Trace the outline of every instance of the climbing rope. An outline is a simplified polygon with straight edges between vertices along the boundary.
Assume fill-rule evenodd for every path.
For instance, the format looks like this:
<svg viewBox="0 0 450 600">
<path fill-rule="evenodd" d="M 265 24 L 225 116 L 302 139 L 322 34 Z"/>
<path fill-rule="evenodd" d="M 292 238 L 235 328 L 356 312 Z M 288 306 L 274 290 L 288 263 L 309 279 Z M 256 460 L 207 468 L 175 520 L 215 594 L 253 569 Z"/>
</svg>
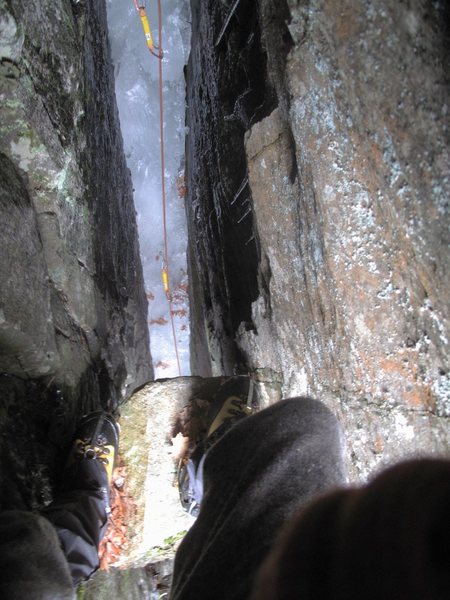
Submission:
<svg viewBox="0 0 450 600">
<path fill-rule="evenodd" d="M 167 220 L 166 205 L 165 180 L 165 161 L 164 138 L 164 119 L 163 96 L 163 81 L 162 60 L 163 56 L 162 45 L 162 21 L 161 0 L 157 0 L 158 14 L 158 46 L 154 43 L 148 18 L 146 12 L 146 5 L 145 0 L 133 0 L 136 10 L 138 11 L 146 40 L 147 46 L 151 54 L 157 58 L 159 63 L 159 93 L 160 115 L 160 129 L 161 173 L 161 186 L 163 217 L 164 246 L 162 272 L 162 280 L 165 294 L 168 302 L 172 331 L 175 352 L 179 375 L 181 376 L 181 369 L 173 315 L 172 300 L 172 296 L 169 285 Z"/>
</svg>

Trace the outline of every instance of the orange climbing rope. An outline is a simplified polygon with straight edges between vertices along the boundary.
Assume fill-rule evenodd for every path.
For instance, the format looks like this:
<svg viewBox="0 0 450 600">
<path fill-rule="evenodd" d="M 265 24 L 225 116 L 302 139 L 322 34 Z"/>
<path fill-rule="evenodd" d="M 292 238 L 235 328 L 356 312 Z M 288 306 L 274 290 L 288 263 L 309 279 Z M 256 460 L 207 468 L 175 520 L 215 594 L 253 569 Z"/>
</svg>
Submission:
<svg viewBox="0 0 450 600">
<path fill-rule="evenodd" d="M 163 219 L 164 246 L 162 272 L 162 280 L 165 294 L 168 300 L 174 347 L 179 375 L 181 375 L 181 370 L 173 314 L 172 301 L 172 297 L 169 284 L 167 219 L 166 206 L 165 181 L 165 161 L 164 138 L 164 120 L 163 97 L 163 81 L 162 60 L 163 56 L 162 45 L 162 21 L 161 0 L 157 0 L 158 14 L 158 46 L 154 43 L 148 18 L 146 12 L 146 5 L 145 0 L 134 0 L 134 5 L 140 16 L 142 25 L 148 48 L 151 54 L 159 59 L 159 91 L 160 117 L 161 183 Z"/>
</svg>

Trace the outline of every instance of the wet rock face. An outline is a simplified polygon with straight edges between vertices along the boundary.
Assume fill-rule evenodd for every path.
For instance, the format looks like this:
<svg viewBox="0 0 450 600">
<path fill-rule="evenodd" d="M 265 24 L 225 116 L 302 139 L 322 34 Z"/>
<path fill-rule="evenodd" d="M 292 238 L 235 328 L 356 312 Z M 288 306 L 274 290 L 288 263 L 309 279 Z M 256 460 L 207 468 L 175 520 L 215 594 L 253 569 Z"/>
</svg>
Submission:
<svg viewBox="0 0 450 600">
<path fill-rule="evenodd" d="M 242 1 L 232 14 L 224 3 L 210 1 L 192 3 L 193 36 L 191 53 L 187 70 L 187 125 L 189 129 L 187 140 L 187 177 L 190 183 L 189 198 L 187 205 L 192 258 L 191 264 L 190 285 L 193 290 L 191 350 L 201 375 L 231 371 L 241 359 L 239 349 L 232 338 L 241 321 L 252 328 L 251 305 L 259 295 L 257 279 L 258 257 L 253 228 L 253 221 L 244 145 L 244 133 L 253 124 L 272 111 L 275 106 L 275 99 L 272 87 L 265 80 L 265 57 L 261 44 L 261 34 L 256 3 Z"/>
<path fill-rule="evenodd" d="M 106 28 L 106 15 L 103 3 L 57 2 L 41 0 L 30 8 L 25 1 L 0 2 L 1 47 L 0 58 L 1 139 L 0 144 L 0 235 L 3 255 L 0 267 L 0 390 L 4 399 L 0 418 L 6 439 L 22 426 L 23 439 L 33 437 L 36 422 L 40 433 L 52 431 L 51 443 L 70 431 L 80 413 L 101 406 L 112 409 L 152 376 L 144 291 L 130 178 L 124 157 L 115 99 Z M 43 414 L 27 424 L 28 407 L 35 396 Z M 7 440 L 3 452 L 9 453 Z M 56 435 L 56 420 L 61 431 Z"/>
<path fill-rule="evenodd" d="M 234 40 L 251 3 L 241 0 L 231 16 L 218 45 L 214 45 L 230 10 L 220 2 L 213 11 L 206 0 L 196 4 L 192 55 L 188 71 L 189 167 L 188 214 L 190 222 L 192 270 L 198 279 L 191 301 L 197 305 L 196 326 L 201 333 L 193 355 L 194 373 L 248 371 L 278 384 L 284 396 L 306 393 L 322 398 L 340 415 L 347 437 L 352 476 L 365 475 L 380 460 L 392 460 L 411 452 L 449 451 L 449 371 L 450 317 L 448 299 L 450 284 L 449 239 L 449 117 L 450 103 L 448 9 L 440 2 L 334 2 L 322 0 L 281 4 L 266 0 L 255 3 L 253 26 L 259 53 L 257 77 L 264 76 L 264 110 L 243 122 L 230 151 L 226 110 L 210 110 L 209 98 L 215 97 L 220 108 L 229 61 L 237 68 L 244 52 L 236 60 Z M 242 205 L 239 216 L 251 209 L 244 221 L 251 230 L 240 229 L 239 218 L 231 219 L 225 236 L 242 257 L 254 252 L 253 261 L 236 258 L 231 272 L 216 258 L 226 254 L 225 245 L 211 226 Z M 222 156 L 222 148 L 227 148 L 226 168 L 221 172 L 208 167 L 203 178 L 196 176 L 203 164 Z M 230 81 L 226 88 L 227 105 L 240 106 L 242 87 L 234 91 Z M 249 294 L 229 294 L 236 281 L 250 281 Z M 244 194 L 239 195 L 239 183 L 248 179 Z M 206 347 L 213 361 L 205 361 Z M 245 166 L 240 158 L 244 147 Z"/>
</svg>

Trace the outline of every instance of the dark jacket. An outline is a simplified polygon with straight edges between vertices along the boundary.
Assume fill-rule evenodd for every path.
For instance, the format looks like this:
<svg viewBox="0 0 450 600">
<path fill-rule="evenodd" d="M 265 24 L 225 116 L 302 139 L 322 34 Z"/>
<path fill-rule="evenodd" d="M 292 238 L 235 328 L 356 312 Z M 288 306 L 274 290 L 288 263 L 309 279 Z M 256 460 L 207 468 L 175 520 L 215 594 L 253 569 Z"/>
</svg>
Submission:
<svg viewBox="0 0 450 600">
<path fill-rule="evenodd" d="M 387 470 L 363 488 L 339 490 L 312 502 L 289 521 L 275 547 L 261 568 L 251 600 L 442 600 L 450 598 L 450 461 L 423 460 L 404 463 Z"/>
</svg>

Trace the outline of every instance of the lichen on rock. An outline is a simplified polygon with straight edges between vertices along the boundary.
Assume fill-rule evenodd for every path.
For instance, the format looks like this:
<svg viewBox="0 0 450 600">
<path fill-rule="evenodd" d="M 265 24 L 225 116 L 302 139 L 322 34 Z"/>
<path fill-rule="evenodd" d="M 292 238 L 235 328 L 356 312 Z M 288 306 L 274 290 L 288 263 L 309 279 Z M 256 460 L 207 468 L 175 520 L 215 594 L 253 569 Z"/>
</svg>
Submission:
<svg viewBox="0 0 450 600">
<path fill-rule="evenodd" d="M 0 208 L 2 212 L 0 231 L 2 246 L 0 310 L 0 390 L 20 411 L 20 418 L 29 430 L 55 429 L 55 411 L 63 412 L 58 434 L 50 440 L 54 452 L 66 447 L 80 414 L 98 407 L 114 411 L 137 387 L 152 377 L 146 314 L 147 303 L 144 291 L 130 176 L 125 161 L 114 93 L 113 71 L 109 54 L 104 3 L 86 4 L 43 0 L 31 9 L 24 1 L 1 2 L 0 11 L 1 44 L 0 49 Z M 3 452 L 22 463 L 17 476 L 31 468 L 32 454 L 26 453 L 28 463 L 20 458 L 22 448 L 11 438 L 18 412 L 2 412 Z M 33 425 L 29 411 L 34 393 L 43 413 Z M 56 477 L 61 458 L 49 454 L 47 468 Z M 44 459 L 37 447 L 35 461 Z"/>
<path fill-rule="evenodd" d="M 306 393 L 322 399 L 340 416 L 348 442 L 348 463 L 352 479 L 365 478 L 375 467 L 414 453 L 449 453 L 448 401 L 449 343 L 449 177 L 448 76 L 449 38 L 444 23 L 449 11 L 441 4 L 348 1 L 337 4 L 321 0 L 302 3 L 261 0 L 250 7 L 241 1 L 228 21 L 226 8 L 204 0 L 193 13 L 193 46 L 188 71 L 187 201 L 191 248 L 192 302 L 198 306 L 192 314 L 193 373 L 276 372 L 284 397 Z M 242 90 L 259 90 L 259 112 L 243 100 Z M 213 34 L 227 21 L 226 29 L 217 45 Z M 229 107 L 233 107 L 234 132 L 229 131 Z M 236 252 L 232 269 L 229 248 L 230 239 Z M 242 24 L 252 22 L 252 35 Z M 245 280 L 245 289 L 232 293 Z M 238 80 L 240 66 L 247 75 Z"/>
</svg>

